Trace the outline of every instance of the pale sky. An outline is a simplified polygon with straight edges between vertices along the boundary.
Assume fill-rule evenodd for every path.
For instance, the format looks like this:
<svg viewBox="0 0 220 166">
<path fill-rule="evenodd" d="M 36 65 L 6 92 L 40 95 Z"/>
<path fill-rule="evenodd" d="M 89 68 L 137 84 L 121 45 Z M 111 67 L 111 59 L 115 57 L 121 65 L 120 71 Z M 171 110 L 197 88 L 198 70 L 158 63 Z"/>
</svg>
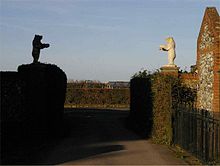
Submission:
<svg viewBox="0 0 220 166">
<path fill-rule="evenodd" d="M 0 0 L 0 71 L 16 71 L 19 65 L 32 62 L 32 41 L 35 34 L 43 35 L 42 43 L 50 43 L 50 47 L 41 51 L 40 62 L 55 64 L 66 72 L 68 79 L 81 80 L 97 80 L 104 81 L 121 80 L 128 81 L 133 74 L 143 68 L 152 71 L 158 69 L 162 66 L 167 63 L 167 53 L 159 51 L 159 44 L 165 44 L 165 38 L 169 36 L 173 37 L 176 43 L 176 50 L 177 56 L 175 62 L 180 68 L 189 70 L 190 66 L 196 63 L 196 47 L 197 39 L 205 9 L 207 7 L 217 7 L 218 13 L 220 10 L 220 0 Z"/>
</svg>

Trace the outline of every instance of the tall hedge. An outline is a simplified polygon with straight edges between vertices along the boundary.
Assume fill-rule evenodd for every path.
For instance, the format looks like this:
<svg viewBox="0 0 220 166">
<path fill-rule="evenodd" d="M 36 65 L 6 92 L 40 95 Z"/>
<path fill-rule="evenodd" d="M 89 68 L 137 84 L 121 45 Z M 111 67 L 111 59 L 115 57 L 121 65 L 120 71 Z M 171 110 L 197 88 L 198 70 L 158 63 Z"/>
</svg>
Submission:
<svg viewBox="0 0 220 166">
<path fill-rule="evenodd" d="M 25 82 L 21 80 L 17 72 L 0 72 L 0 82 L 1 80 L 0 87 L 0 134 L 1 150 L 3 154 L 6 147 L 10 144 L 9 137 L 9 136 L 14 139 L 21 135 L 21 128 L 23 128 L 23 125 L 27 120 L 26 112 L 24 108 L 25 98 L 23 91 L 25 86 Z"/>
<path fill-rule="evenodd" d="M 0 95 L 1 117 L 1 122 L 2 124 L 6 122 L 17 122 L 24 121 L 25 119 L 24 115 L 23 117 L 24 110 L 23 106 L 24 102 L 24 95 L 23 91 L 25 86 L 25 82 L 21 80 L 18 73 L 16 72 L 0 72 L 0 82 L 1 80 L 0 89 Z"/>
<path fill-rule="evenodd" d="M 32 64 L 22 65 L 18 67 L 18 72 L 1 72 L 1 110 L 0 108 L 1 116 L 0 132 L 1 152 L 1 158 L 0 163 L 7 163 L 8 155 L 12 154 L 13 150 L 20 146 L 20 144 L 28 139 L 30 140 L 41 137 L 45 138 L 50 135 L 52 136 L 59 132 L 59 128 L 62 123 L 62 118 L 64 111 L 64 105 L 67 79 L 65 73 L 58 67 L 54 65 L 37 63 L 38 64 Z"/>
<path fill-rule="evenodd" d="M 151 81 L 152 80 L 153 101 L 153 120 L 152 137 L 153 141 L 163 144 L 170 144 L 172 143 L 173 131 L 172 123 L 173 111 L 173 104 L 175 103 L 175 99 L 174 96 L 176 97 L 175 92 L 176 94 L 176 87 L 180 87 L 180 83 L 178 79 L 174 77 L 158 74 L 154 74 L 156 75 L 152 75 Z"/>
<path fill-rule="evenodd" d="M 152 117 L 153 105 L 151 84 L 151 80 L 150 77 L 143 78 L 137 77 L 136 77 L 132 79 L 130 83 L 130 93 L 131 97 L 130 104 L 130 114 L 129 119 L 131 124 L 130 124 L 133 129 L 141 135 L 145 137 L 150 137 L 152 128 Z"/>
<path fill-rule="evenodd" d="M 154 142 L 164 144 L 172 144 L 173 140 L 173 122 L 174 110 L 182 105 L 191 107 L 195 102 L 196 93 L 194 90 L 184 86 L 179 78 L 174 76 L 164 75 L 160 73 L 149 74 L 143 73 L 145 74 L 139 73 L 139 75 L 135 75 L 135 77 L 131 79 L 131 112 L 129 117 L 131 126 L 143 136 L 151 136 Z"/>
<path fill-rule="evenodd" d="M 25 109 L 28 113 L 27 115 L 29 120 L 27 125 L 31 126 L 30 128 L 34 130 L 34 128 L 47 129 L 55 128 L 61 122 L 63 115 L 64 109 L 64 105 L 67 81 L 66 74 L 58 67 L 56 65 L 48 64 L 36 63 L 38 64 L 32 64 L 22 65 L 18 67 L 18 72 L 20 76 L 21 80 L 23 80 L 26 84 L 24 91 L 25 95 L 25 101 L 24 105 Z"/>
</svg>

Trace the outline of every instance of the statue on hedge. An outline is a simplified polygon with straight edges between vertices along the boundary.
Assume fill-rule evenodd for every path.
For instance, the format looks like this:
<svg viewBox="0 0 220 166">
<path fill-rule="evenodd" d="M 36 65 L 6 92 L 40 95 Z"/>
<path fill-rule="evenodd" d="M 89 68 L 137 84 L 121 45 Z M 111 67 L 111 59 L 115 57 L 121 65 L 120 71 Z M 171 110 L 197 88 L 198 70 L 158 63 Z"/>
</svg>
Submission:
<svg viewBox="0 0 220 166">
<path fill-rule="evenodd" d="M 47 48 L 51 45 L 47 44 L 41 43 L 41 41 L 43 37 L 44 36 L 39 35 L 35 35 L 35 36 L 32 43 L 33 47 L 32 53 L 33 59 L 33 63 L 38 63 L 39 58 L 40 54 L 40 50 L 46 48 Z"/>
<path fill-rule="evenodd" d="M 175 42 L 173 38 L 174 37 L 169 37 L 167 38 L 166 39 L 167 45 L 160 45 L 160 50 L 165 51 L 169 52 L 168 53 L 168 65 L 165 65 L 171 67 L 176 67 L 176 65 L 174 63 L 174 59 L 176 58 L 175 47 Z"/>
</svg>

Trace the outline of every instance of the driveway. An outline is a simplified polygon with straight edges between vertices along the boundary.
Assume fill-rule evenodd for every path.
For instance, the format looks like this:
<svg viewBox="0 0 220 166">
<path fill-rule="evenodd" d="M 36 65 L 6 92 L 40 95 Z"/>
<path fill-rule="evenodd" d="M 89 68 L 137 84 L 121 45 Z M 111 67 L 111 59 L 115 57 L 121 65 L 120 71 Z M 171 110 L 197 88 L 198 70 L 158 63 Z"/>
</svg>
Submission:
<svg viewBox="0 0 220 166">
<path fill-rule="evenodd" d="M 59 136 L 51 138 L 43 139 L 36 138 L 36 139 L 27 141 L 19 146 L 11 152 L 8 153 L 6 163 L 19 164 L 54 164 L 99 165 L 133 165 L 131 164 L 140 165 L 182 165 L 186 163 L 180 159 L 176 158 L 172 151 L 169 150 L 166 146 L 156 145 L 149 140 L 143 139 L 125 127 L 125 121 L 130 111 L 122 110 L 111 110 L 89 109 L 66 109 L 64 119 L 64 124 L 60 132 Z"/>
</svg>

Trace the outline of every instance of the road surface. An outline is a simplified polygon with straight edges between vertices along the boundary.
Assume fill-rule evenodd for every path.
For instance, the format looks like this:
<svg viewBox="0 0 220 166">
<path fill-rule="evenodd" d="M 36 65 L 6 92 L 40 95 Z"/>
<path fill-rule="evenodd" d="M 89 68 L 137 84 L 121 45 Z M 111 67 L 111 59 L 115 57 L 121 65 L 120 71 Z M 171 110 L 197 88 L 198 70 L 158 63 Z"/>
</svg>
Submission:
<svg viewBox="0 0 220 166">
<path fill-rule="evenodd" d="M 128 111 L 102 110 L 80 109 L 82 110 L 74 109 L 68 109 L 65 114 L 65 123 L 64 128 L 62 128 L 63 135 L 58 137 L 39 140 L 33 144 L 33 140 L 24 144 L 9 154 L 8 161 L 14 161 L 13 164 L 54 164 L 99 165 L 134 165 L 132 164 L 140 165 L 182 165 L 186 163 L 180 159 L 176 158 L 174 153 L 169 150 L 166 146 L 157 145 L 153 144 L 150 140 L 142 139 L 136 134 L 125 127 L 125 121 L 129 113 Z"/>
</svg>

